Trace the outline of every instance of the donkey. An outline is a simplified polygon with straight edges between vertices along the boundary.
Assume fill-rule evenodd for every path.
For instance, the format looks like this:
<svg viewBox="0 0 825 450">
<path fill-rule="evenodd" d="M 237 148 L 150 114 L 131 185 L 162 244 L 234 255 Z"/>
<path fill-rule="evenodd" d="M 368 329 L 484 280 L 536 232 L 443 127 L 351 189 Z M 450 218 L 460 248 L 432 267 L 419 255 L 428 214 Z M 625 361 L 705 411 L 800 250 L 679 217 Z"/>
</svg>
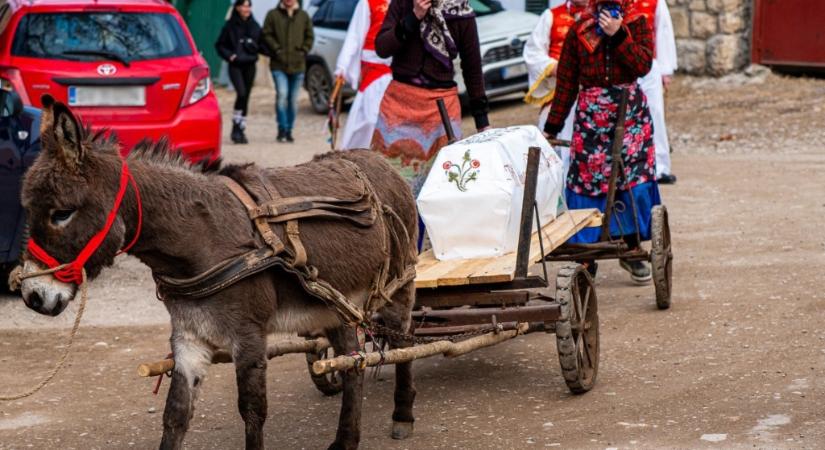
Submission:
<svg viewBox="0 0 825 450">
<path fill-rule="evenodd" d="M 105 239 L 84 265 L 88 277 L 93 280 L 138 231 L 139 202 L 142 206 L 142 232 L 129 252 L 151 268 L 153 274 L 183 279 L 194 276 L 222 261 L 255 248 L 256 232 L 242 204 L 219 179 L 219 174 L 187 163 L 164 142 L 139 144 L 125 160 L 120 157 L 117 139 L 85 129 L 67 106 L 45 96 L 41 130 L 42 152 L 25 177 L 22 200 L 34 242 L 59 262 L 72 261 L 102 225 L 113 205 L 124 160 L 139 190 L 139 201 L 130 185 Z M 245 424 L 246 449 L 264 448 L 263 427 L 267 414 L 266 379 L 266 338 L 271 331 L 326 335 L 337 355 L 358 351 L 357 333 L 321 301 L 307 294 L 293 276 L 275 268 L 251 276 L 204 299 L 163 299 L 171 319 L 172 332 L 170 340 L 175 365 L 163 416 L 162 449 L 180 449 L 194 409 L 196 396 L 217 349 L 229 350 L 236 368 L 239 412 Z M 361 228 L 335 220 L 302 220 L 301 235 L 310 263 L 324 279 L 360 307 L 368 299 L 372 282 L 387 257 L 377 226 Z M 406 251 L 414 264 L 416 252 L 417 219 L 414 200 L 406 183 L 384 160 L 367 150 L 328 154 L 300 166 L 261 170 L 284 196 L 330 195 L 351 190 L 352 180 L 331 177 L 315 179 L 321 168 L 340 164 L 345 159 L 357 165 L 371 182 L 381 202 L 397 212 L 396 231 L 411 236 Z M 61 313 L 78 292 L 75 284 L 62 282 L 50 274 L 25 279 L 21 287 L 26 305 L 39 313 L 56 316 Z M 343 372 L 343 396 L 336 438 L 329 448 L 353 449 L 359 444 L 363 371 Z M 412 434 L 414 392 L 411 363 L 397 364 L 391 437 L 402 440 Z M 386 326 L 400 333 L 409 333 L 415 292 L 413 282 L 407 282 L 377 312 Z M 32 274 L 46 267 L 27 254 L 23 274 Z M 388 337 L 390 347 L 405 347 L 413 344 L 402 337 Z M 237 167 L 221 170 L 230 175 Z M 284 239 L 279 226 L 273 229 Z"/>
</svg>

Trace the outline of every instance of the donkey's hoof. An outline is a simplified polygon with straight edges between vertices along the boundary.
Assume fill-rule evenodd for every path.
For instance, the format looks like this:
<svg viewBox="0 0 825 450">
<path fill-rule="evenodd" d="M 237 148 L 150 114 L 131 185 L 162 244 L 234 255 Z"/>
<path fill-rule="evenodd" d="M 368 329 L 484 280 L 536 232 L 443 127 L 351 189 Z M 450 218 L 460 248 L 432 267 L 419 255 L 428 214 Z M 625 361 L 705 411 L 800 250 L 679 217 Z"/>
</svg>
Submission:
<svg viewBox="0 0 825 450">
<path fill-rule="evenodd" d="M 413 433 L 414 425 L 412 422 L 403 422 L 393 421 L 392 433 L 391 435 L 393 439 L 400 440 L 406 439 L 410 437 Z"/>
</svg>

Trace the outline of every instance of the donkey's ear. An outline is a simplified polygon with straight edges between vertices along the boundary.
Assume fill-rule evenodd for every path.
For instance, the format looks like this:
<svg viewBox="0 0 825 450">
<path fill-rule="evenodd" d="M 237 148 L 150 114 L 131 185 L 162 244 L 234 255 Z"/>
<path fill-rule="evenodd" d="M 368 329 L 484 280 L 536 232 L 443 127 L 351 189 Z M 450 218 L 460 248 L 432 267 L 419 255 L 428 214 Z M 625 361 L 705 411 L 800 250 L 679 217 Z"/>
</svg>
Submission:
<svg viewBox="0 0 825 450">
<path fill-rule="evenodd" d="M 71 167 L 76 168 L 80 168 L 85 156 L 85 151 L 81 142 L 83 134 L 81 125 L 69 108 L 64 103 L 56 102 L 51 106 L 52 118 L 52 130 L 55 141 L 56 148 L 52 149 L 58 155 L 63 158 L 64 162 Z"/>
</svg>

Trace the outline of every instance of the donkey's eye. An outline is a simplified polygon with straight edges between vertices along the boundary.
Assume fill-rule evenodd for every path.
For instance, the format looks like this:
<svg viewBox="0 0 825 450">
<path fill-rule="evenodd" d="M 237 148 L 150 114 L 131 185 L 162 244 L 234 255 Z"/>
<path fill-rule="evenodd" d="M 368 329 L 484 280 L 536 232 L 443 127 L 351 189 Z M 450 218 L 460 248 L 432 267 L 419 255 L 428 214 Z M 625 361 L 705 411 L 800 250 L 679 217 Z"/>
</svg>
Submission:
<svg viewBox="0 0 825 450">
<path fill-rule="evenodd" d="M 57 225 L 62 225 L 68 222 L 74 214 L 75 210 L 67 209 L 62 210 L 57 210 L 52 212 L 50 220 L 52 224 Z"/>
</svg>

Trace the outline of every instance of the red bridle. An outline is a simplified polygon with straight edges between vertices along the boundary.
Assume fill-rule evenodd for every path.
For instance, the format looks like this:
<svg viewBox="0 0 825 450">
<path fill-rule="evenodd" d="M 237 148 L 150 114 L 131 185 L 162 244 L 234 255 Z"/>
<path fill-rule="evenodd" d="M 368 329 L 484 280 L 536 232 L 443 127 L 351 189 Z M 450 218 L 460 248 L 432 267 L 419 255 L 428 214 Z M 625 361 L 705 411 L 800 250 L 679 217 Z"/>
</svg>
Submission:
<svg viewBox="0 0 825 450">
<path fill-rule="evenodd" d="M 95 253 L 106 237 L 114 222 L 126 192 L 127 185 L 131 184 L 134 190 L 137 203 L 138 217 L 137 227 L 134 237 L 130 243 L 117 253 L 118 255 L 127 251 L 135 245 L 140 235 L 142 224 L 142 206 L 139 191 L 136 183 L 129 170 L 124 159 L 122 166 L 119 189 L 117 193 L 113 207 L 109 212 L 104 227 L 93 236 L 79 254 L 76 259 L 69 263 L 62 269 L 52 274 L 59 280 L 65 283 L 73 283 L 80 285 L 83 281 L 83 267 L 90 257 Z M 28 239 L 27 250 L 30 255 L 51 269 L 62 265 L 50 255 L 32 239 Z"/>
</svg>

